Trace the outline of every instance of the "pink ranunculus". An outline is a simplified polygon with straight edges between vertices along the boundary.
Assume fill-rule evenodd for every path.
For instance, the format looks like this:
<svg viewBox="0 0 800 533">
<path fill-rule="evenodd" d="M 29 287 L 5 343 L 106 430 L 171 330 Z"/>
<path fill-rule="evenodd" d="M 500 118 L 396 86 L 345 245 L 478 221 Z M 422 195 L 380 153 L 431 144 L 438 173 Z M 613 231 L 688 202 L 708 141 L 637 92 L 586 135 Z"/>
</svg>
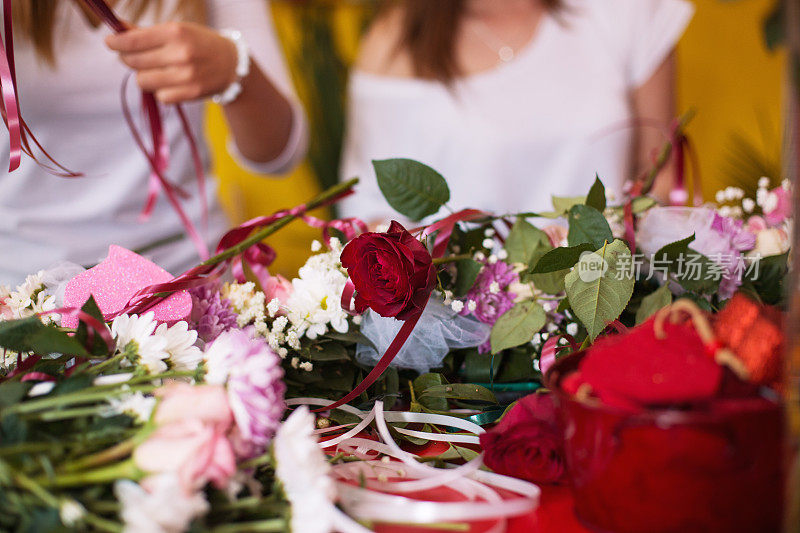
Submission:
<svg viewBox="0 0 800 533">
<path fill-rule="evenodd" d="M 227 399 L 227 394 L 224 386 L 212 385 L 205 385 L 195 386 L 182 382 L 173 382 L 161 388 L 155 393 L 161 400 L 155 414 L 155 421 L 159 426 L 191 419 L 195 419 L 205 424 L 210 425 L 224 432 L 230 427 L 233 421 L 233 415 Z"/>
<path fill-rule="evenodd" d="M 278 274 L 279 275 L 265 277 L 260 280 L 263 292 L 264 292 L 267 302 L 269 302 L 276 298 L 277 298 L 282 307 L 286 305 L 290 296 L 294 290 L 291 281 Z"/>
<path fill-rule="evenodd" d="M 134 461 L 138 468 L 149 473 L 173 472 L 179 476 L 182 485 L 187 492 L 197 490 L 209 482 L 220 488 L 225 488 L 236 469 L 234 452 L 228 437 L 233 421 L 233 415 L 228 402 L 225 387 L 216 385 L 204 385 L 194 386 L 182 382 L 168 384 L 155 392 L 162 399 L 153 418 L 159 427 L 147 440 L 136 448 L 133 455 Z"/>
<path fill-rule="evenodd" d="M 749 218 L 745 225 L 745 229 L 751 233 L 755 235 L 760 231 L 768 228 L 768 224 L 764 218 L 756 215 Z"/>
<path fill-rule="evenodd" d="M 567 227 L 556 225 L 550 225 L 543 228 L 543 230 L 548 237 L 551 245 L 554 247 L 559 247 L 566 246 L 567 241 L 568 229 Z"/>
<path fill-rule="evenodd" d="M 764 220 L 771 226 L 778 226 L 791 216 L 792 210 L 792 200 L 790 191 L 782 187 L 777 187 L 768 193 L 767 198 L 766 206 L 764 206 Z"/>
<path fill-rule="evenodd" d="M 225 432 L 196 418 L 174 421 L 160 427 L 143 443 L 136 448 L 133 455 L 134 462 L 139 469 L 149 473 L 176 473 L 185 492 L 190 493 L 199 489 L 209 482 L 213 483 L 217 488 L 224 489 L 236 470 L 235 456 L 230 442 L 227 438 Z"/>
</svg>

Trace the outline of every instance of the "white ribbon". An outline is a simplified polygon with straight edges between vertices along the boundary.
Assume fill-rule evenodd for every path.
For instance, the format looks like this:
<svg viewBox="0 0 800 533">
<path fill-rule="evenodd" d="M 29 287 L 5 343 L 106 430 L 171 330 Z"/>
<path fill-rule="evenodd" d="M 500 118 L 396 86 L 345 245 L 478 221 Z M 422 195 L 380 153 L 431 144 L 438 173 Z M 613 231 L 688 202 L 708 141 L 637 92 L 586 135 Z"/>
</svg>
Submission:
<svg viewBox="0 0 800 533">
<path fill-rule="evenodd" d="M 536 485 L 522 480 L 481 470 L 483 453 L 462 465 L 445 468 L 438 468 L 419 462 L 417 456 L 400 448 L 391 436 L 387 422 L 416 423 L 452 427 L 471 434 L 429 432 L 395 428 L 399 433 L 438 442 L 479 443 L 479 435 L 485 431 L 475 423 L 456 417 L 429 413 L 384 411 L 382 402 L 378 401 L 370 412 L 365 412 L 346 404 L 336 408 L 361 418 L 358 424 L 347 424 L 316 430 L 319 435 L 352 427 L 346 432 L 319 443 L 320 448 L 333 448 L 362 460 L 333 465 L 340 506 L 355 520 L 408 524 L 431 524 L 447 522 L 498 521 L 489 531 L 493 533 L 501 533 L 506 530 L 508 517 L 526 514 L 538 507 L 541 490 Z M 449 502 L 424 501 L 400 495 L 432 489 L 443 486 L 460 494 L 465 501 Z M 361 533 L 368 530 L 341 513 L 337 518 L 336 528 L 346 533 Z M 295 398 L 287 400 L 287 405 L 328 405 L 330 400 L 315 398 Z M 381 441 L 358 437 L 374 420 Z M 511 499 L 501 497 L 496 488 L 517 494 Z"/>
</svg>

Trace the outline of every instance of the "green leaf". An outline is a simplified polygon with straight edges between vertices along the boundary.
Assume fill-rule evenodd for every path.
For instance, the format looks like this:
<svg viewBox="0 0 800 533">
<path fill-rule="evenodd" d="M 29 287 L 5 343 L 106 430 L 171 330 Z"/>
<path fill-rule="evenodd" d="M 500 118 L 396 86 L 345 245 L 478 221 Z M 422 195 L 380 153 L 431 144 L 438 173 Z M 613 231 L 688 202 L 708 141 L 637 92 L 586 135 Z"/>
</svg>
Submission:
<svg viewBox="0 0 800 533">
<path fill-rule="evenodd" d="M 773 51 L 786 42 L 784 2 L 776 2 L 774 9 L 768 14 L 763 23 L 763 32 L 765 44 L 769 51 Z"/>
<path fill-rule="evenodd" d="M 755 264 L 745 272 L 744 281 L 752 286 L 761 301 L 771 305 L 777 305 L 783 302 L 786 294 L 786 288 L 789 252 L 778 255 L 764 257 L 759 260 L 756 268 Z"/>
<path fill-rule="evenodd" d="M 437 172 L 426 165 L 410 159 L 390 159 L 379 161 L 373 161 L 379 187 L 386 200 L 396 211 L 412 220 L 417 221 L 427 216 L 435 214 L 450 198 L 450 191 L 444 178 Z"/>
<path fill-rule="evenodd" d="M 632 211 L 635 215 L 643 212 L 657 205 L 657 201 L 649 196 L 640 196 L 633 199 L 632 204 Z M 613 208 L 616 212 L 621 214 L 624 213 L 624 205 L 619 206 L 614 206 Z"/>
<path fill-rule="evenodd" d="M 529 271 L 522 276 L 524 282 L 532 281 L 537 289 L 547 294 L 558 294 L 564 290 L 564 279 L 569 270 L 569 268 L 547 273 L 532 273 Z M 532 256 L 529 264 L 535 266 L 545 254 L 552 250 L 552 247 L 548 245 L 548 248 L 542 247 L 536 250 Z"/>
<path fill-rule="evenodd" d="M 569 224 L 568 243 L 571 246 L 576 246 L 580 244 L 587 243 L 591 244 L 596 249 L 601 247 L 607 242 L 613 241 L 613 236 L 607 220 L 601 212 L 591 207 L 584 205 L 575 205 L 570 209 L 568 217 Z"/>
<path fill-rule="evenodd" d="M 453 292 L 456 297 L 462 297 L 472 288 L 482 267 L 482 264 L 471 259 L 463 259 L 456 262 L 456 277 L 453 288 Z"/>
<path fill-rule="evenodd" d="M 425 391 L 431 388 L 447 384 L 447 382 L 441 374 L 433 373 L 426 373 L 416 378 L 412 384 L 415 396 L 418 398 L 424 395 Z M 418 402 L 426 408 L 437 411 L 444 411 L 448 409 L 448 404 L 447 400 L 444 396 L 428 395 L 423 402 Z"/>
<path fill-rule="evenodd" d="M 79 321 L 75 337 L 83 346 L 88 348 L 92 355 L 99 356 L 104 356 L 109 355 L 109 349 L 107 345 L 100 335 L 94 334 L 90 347 L 88 327 L 83 321 Z M 81 309 L 86 313 L 103 323 L 105 323 L 104 317 L 93 296 L 90 296 Z"/>
<path fill-rule="evenodd" d="M 584 204 L 586 201 L 586 196 L 568 197 L 562 197 L 552 196 L 551 198 L 555 213 L 562 215 L 570 211 L 573 206 Z"/>
<path fill-rule="evenodd" d="M 0 322 L 0 347 L 17 352 L 31 352 L 43 355 L 54 353 L 59 353 L 84 357 L 89 357 L 88 353 L 78 340 L 61 331 L 54 326 L 43 324 L 37 316 L 24 319 Z"/>
<path fill-rule="evenodd" d="M 499 369 L 503 364 L 505 354 L 498 354 L 493 357 L 486 354 L 481 354 L 475 350 L 468 353 L 464 360 L 464 373 L 463 378 L 468 382 L 489 382 L 497 377 Z"/>
<path fill-rule="evenodd" d="M 652 293 L 644 297 L 636 314 L 636 323 L 640 324 L 644 322 L 659 310 L 671 304 L 672 302 L 672 294 L 667 283 Z"/>
<path fill-rule="evenodd" d="M 478 401 L 490 403 L 497 403 L 495 396 L 489 389 L 475 384 L 457 383 L 452 384 L 438 385 L 429 387 L 420 395 L 416 398 L 425 406 L 424 400 L 431 397 L 463 400 Z"/>
<path fill-rule="evenodd" d="M 714 274 L 715 270 L 719 270 L 716 264 L 705 256 L 688 247 L 695 239 L 695 235 L 694 234 L 684 239 L 665 245 L 653 255 L 654 267 L 667 270 L 684 289 L 695 292 L 713 293 L 717 291 L 722 277 Z"/>
<path fill-rule="evenodd" d="M 0 408 L 4 408 L 9 407 L 19 402 L 26 396 L 32 385 L 31 383 L 12 381 L 6 381 L 0 385 Z"/>
<path fill-rule="evenodd" d="M 537 250 L 550 247 L 549 239 L 546 233 L 532 225 L 522 218 L 518 218 L 512 228 L 506 240 L 505 249 L 508 253 L 508 257 L 507 261 L 510 263 L 522 263 L 527 265 L 530 262 L 533 255 Z"/>
<path fill-rule="evenodd" d="M 632 260 L 630 251 L 623 241 L 617 239 L 595 252 L 588 252 L 583 255 L 573 271 L 566 276 L 566 291 L 572 310 L 585 326 L 593 341 L 605 328 L 609 322 L 617 319 L 626 307 L 633 293 L 634 281 L 630 267 Z"/>
<path fill-rule="evenodd" d="M 591 244 L 585 243 L 577 246 L 565 247 L 556 248 L 544 254 L 531 271 L 534 274 L 541 274 L 553 272 L 571 268 L 577 263 L 582 253 L 596 250 Z"/>
<path fill-rule="evenodd" d="M 545 325 L 546 315 L 542 306 L 536 302 L 529 301 L 518 303 L 499 318 L 491 330 L 490 339 L 492 354 L 496 354 L 506 349 L 511 348 L 530 342 L 535 334 Z"/>
<path fill-rule="evenodd" d="M 605 187 L 597 174 L 596 179 L 589 192 L 586 199 L 586 205 L 595 209 L 602 213 L 606 208 L 606 200 Z"/>
<path fill-rule="evenodd" d="M 302 350 L 301 354 L 305 357 L 313 361 L 336 361 L 349 360 L 348 350 L 343 345 L 335 341 L 314 343 Z"/>
</svg>

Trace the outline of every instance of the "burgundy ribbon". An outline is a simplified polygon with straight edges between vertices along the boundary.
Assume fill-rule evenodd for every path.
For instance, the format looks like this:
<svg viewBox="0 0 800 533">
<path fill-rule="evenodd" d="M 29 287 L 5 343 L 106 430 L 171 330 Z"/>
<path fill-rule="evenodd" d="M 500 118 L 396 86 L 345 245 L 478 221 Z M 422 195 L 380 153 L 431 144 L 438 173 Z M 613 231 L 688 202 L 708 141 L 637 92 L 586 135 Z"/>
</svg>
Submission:
<svg viewBox="0 0 800 533">
<path fill-rule="evenodd" d="M 274 251 L 268 246 L 262 243 L 256 243 L 241 254 L 243 258 L 234 256 L 214 264 L 201 264 L 183 273 L 169 281 L 148 286 L 136 292 L 123 308 L 106 316 L 107 321 L 123 314 L 142 313 L 171 294 L 179 291 L 188 290 L 209 283 L 222 276 L 228 266 L 238 261 L 247 260 L 251 268 L 267 265 L 274 259 Z M 327 228 L 337 225 L 336 221 L 328 222 L 306 215 L 309 206 L 302 204 L 294 208 L 279 211 L 269 216 L 256 217 L 227 232 L 220 240 L 216 250 L 218 255 L 242 242 L 255 230 L 274 223 L 288 216 L 298 218 L 315 227 Z M 316 207 L 324 207 L 332 204 L 353 193 L 350 189 L 328 199 Z M 352 226 L 362 227 L 363 222 L 343 222 Z"/>
<path fill-rule="evenodd" d="M 21 116 L 14 58 L 12 0 L 3 0 L 3 18 L 4 40 L 0 44 L 0 100 L 0 115 L 9 133 L 9 173 L 15 170 L 20 166 L 22 152 L 27 155 L 48 172 L 63 177 L 76 177 L 81 176 L 59 164 L 41 145 L 35 137 Z M 37 159 L 30 144 L 33 143 L 53 166 Z"/>
<path fill-rule="evenodd" d="M 567 346 L 559 346 L 558 342 L 562 339 L 566 339 L 573 352 L 577 352 L 579 350 L 579 346 L 576 340 L 570 334 L 565 334 L 561 335 L 554 335 L 548 338 L 544 344 L 540 356 L 540 372 L 544 375 L 556 360 L 558 352 L 569 347 Z"/>
<path fill-rule="evenodd" d="M 167 180 L 165 174 L 169 164 L 169 152 L 163 129 L 163 124 L 160 107 L 152 93 L 142 91 L 141 97 L 143 113 L 149 129 L 153 148 L 148 152 L 128 107 L 125 95 L 126 82 L 122 85 L 122 98 L 123 114 L 138 147 L 142 151 L 151 167 L 147 199 L 141 214 L 141 219 L 147 219 L 152 212 L 159 192 L 163 190 L 168 200 L 178 215 L 189 237 L 194 244 L 201 258 L 206 260 L 209 256 L 208 248 L 194 224 L 186 214 L 176 196 L 185 194 Z M 176 104 L 175 108 L 179 118 L 184 135 L 189 144 L 202 207 L 202 222 L 205 229 L 207 225 L 208 214 L 205 179 L 205 171 L 191 127 L 180 104 Z M 95 15 L 116 33 L 123 33 L 130 28 L 115 14 L 105 0 L 81 0 Z"/>
</svg>

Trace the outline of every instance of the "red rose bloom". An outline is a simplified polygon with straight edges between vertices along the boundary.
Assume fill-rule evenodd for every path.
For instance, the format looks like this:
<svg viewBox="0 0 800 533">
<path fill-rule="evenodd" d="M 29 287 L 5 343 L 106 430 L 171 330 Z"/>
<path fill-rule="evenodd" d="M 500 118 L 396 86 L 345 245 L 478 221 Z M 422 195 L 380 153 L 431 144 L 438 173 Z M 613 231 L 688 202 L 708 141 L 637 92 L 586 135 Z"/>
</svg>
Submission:
<svg viewBox="0 0 800 533">
<path fill-rule="evenodd" d="M 563 480 L 565 474 L 564 443 L 563 430 L 558 418 L 551 394 L 536 393 L 522 398 L 502 419 L 498 425 L 480 436 L 480 443 L 485 453 L 483 462 L 495 472 L 537 483 L 557 483 Z"/>
<path fill-rule="evenodd" d="M 369 308 L 384 317 L 393 317 L 403 321 L 423 310 L 436 281 L 436 272 L 431 256 L 426 247 L 397 222 L 393 221 L 387 233 L 364 233 L 347 244 L 341 255 L 341 261 L 356 289 L 355 302 L 356 311 L 360 313 Z"/>
</svg>

